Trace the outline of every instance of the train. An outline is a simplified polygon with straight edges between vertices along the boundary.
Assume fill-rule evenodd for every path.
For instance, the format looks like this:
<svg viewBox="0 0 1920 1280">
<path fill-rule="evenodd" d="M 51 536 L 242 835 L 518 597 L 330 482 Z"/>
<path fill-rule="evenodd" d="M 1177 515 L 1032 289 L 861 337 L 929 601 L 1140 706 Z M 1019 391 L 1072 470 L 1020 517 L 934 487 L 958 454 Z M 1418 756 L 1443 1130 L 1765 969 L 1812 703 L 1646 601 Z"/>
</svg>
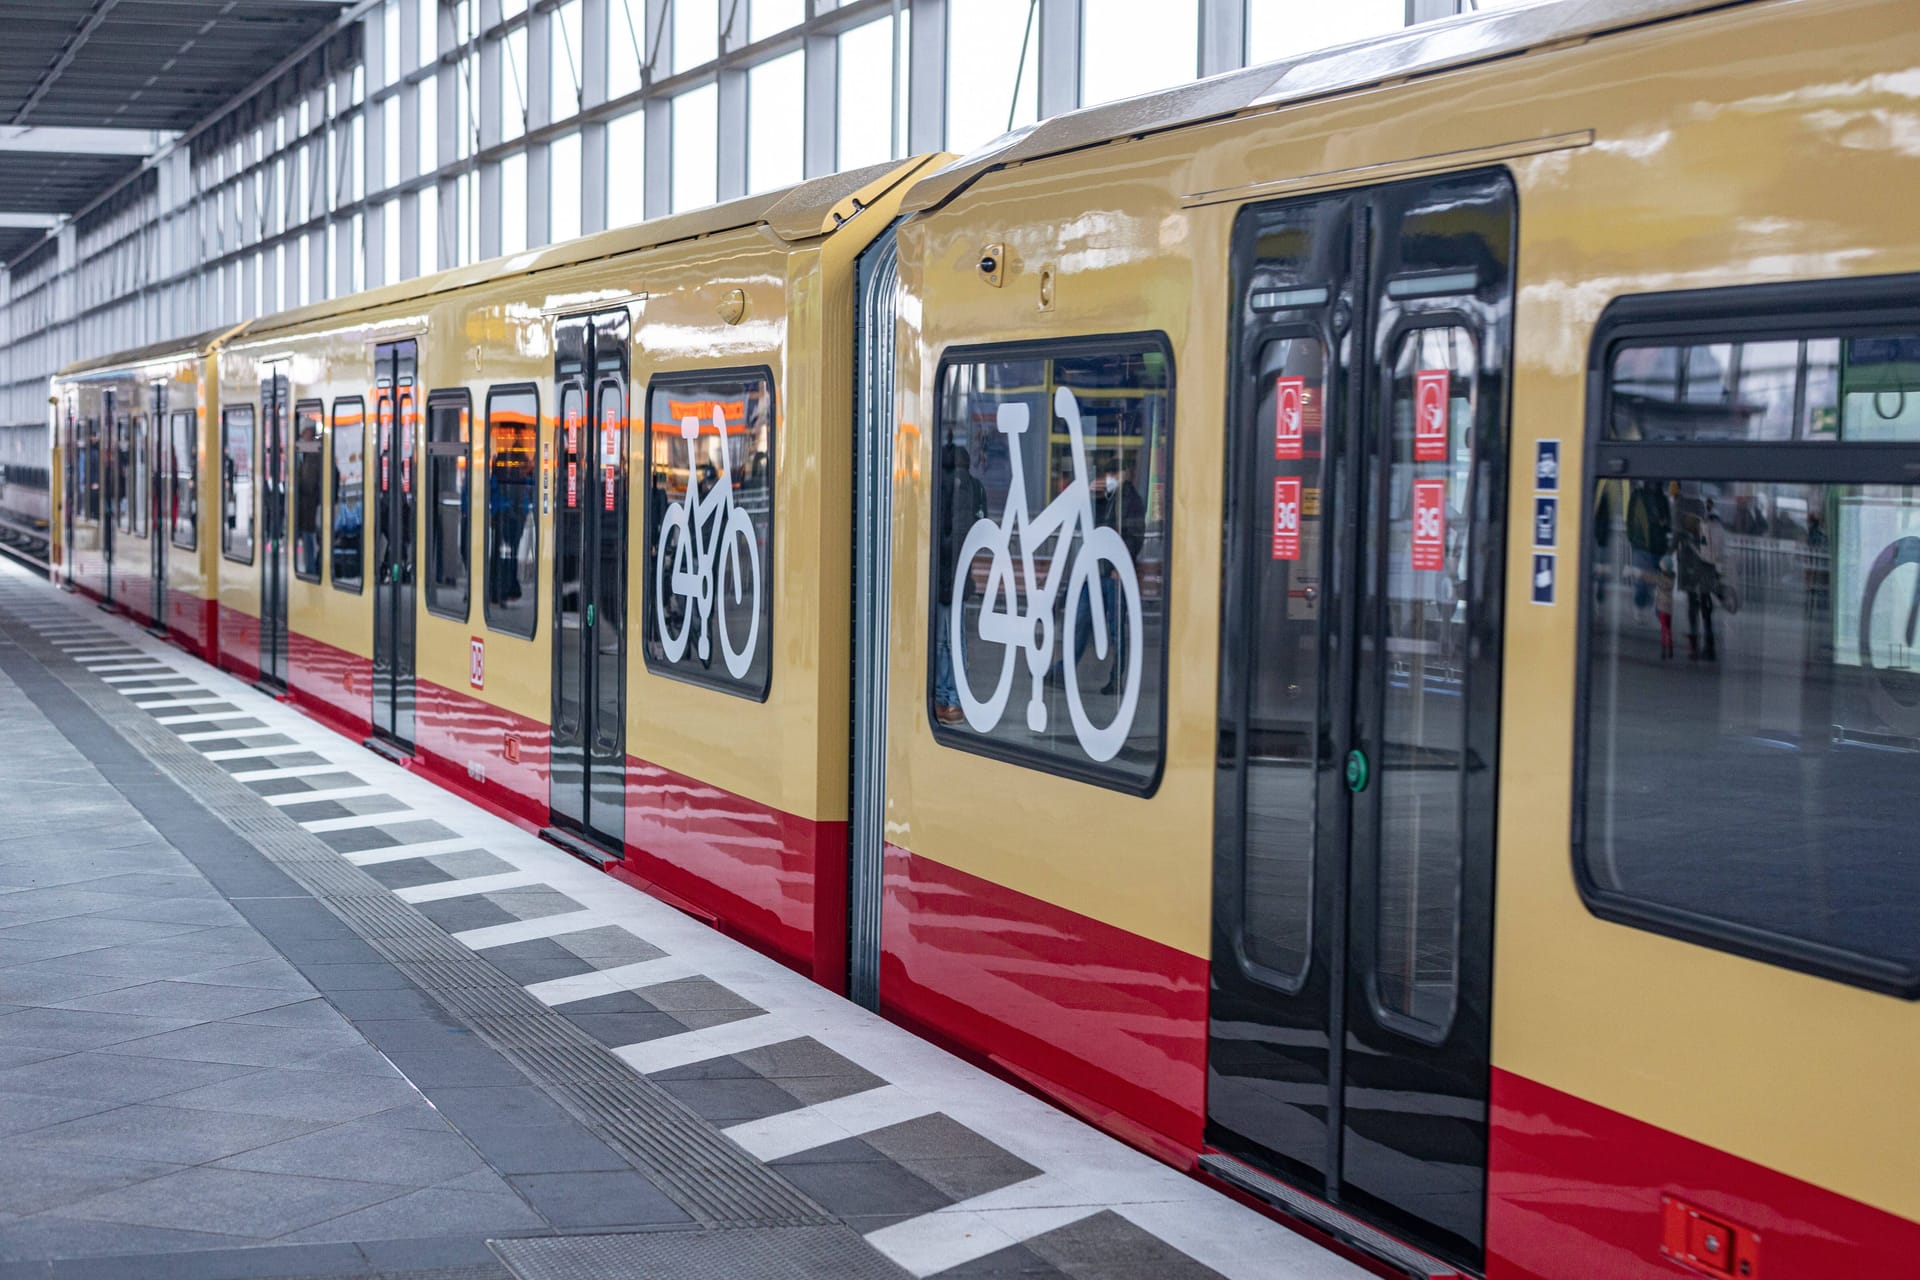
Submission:
<svg viewBox="0 0 1920 1280">
<path fill-rule="evenodd" d="M 1465 16 L 1040 122 L 966 156 L 923 155 L 365 292 L 64 370 L 51 381 L 54 574 L 596 865 L 1390 1274 L 1503 1277 L 1908 1275 L 1920 1248 L 1920 868 L 1904 806 L 1920 777 L 1920 164 L 1920 24 L 1907 0 L 1570 0 Z"/>
<path fill-rule="evenodd" d="M 0 549 L 32 567 L 44 571 L 49 548 L 51 512 L 48 429 L 42 421 L 0 425 Z"/>
</svg>

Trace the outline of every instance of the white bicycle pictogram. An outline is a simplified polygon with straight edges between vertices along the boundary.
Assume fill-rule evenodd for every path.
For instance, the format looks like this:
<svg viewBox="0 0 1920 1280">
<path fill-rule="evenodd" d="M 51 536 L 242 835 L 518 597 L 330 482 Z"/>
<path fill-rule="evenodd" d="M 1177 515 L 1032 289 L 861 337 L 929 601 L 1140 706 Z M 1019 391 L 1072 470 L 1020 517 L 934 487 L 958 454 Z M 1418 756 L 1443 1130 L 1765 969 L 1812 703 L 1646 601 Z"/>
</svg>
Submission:
<svg viewBox="0 0 1920 1280">
<path fill-rule="evenodd" d="M 1048 719 L 1042 688 L 1055 648 L 1054 605 L 1064 580 L 1067 593 L 1061 643 L 1069 715 L 1080 747 L 1095 761 L 1112 760 L 1127 739 L 1138 706 L 1144 637 L 1141 593 L 1131 555 L 1118 529 L 1096 523 L 1087 471 L 1085 441 L 1079 404 L 1071 391 L 1057 389 L 1053 410 L 1067 425 L 1071 446 L 1072 480 L 1039 514 L 1030 514 L 1019 437 L 1029 429 L 1029 407 L 1019 402 L 998 407 L 997 429 L 1008 438 L 1011 473 L 1006 509 L 998 522 L 984 515 L 971 526 L 961 547 L 950 602 L 950 652 L 963 655 L 964 602 L 974 560 L 985 553 L 989 559 L 976 633 L 984 643 L 1002 646 L 998 675 L 988 698 L 975 697 L 965 661 L 955 662 L 956 690 L 967 724 L 980 733 L 997 727 L 1012 691 L 1016 655 L 1024 649 L 1031 683 L 1026 720 L 1031 731 L 1043 732 Z M 1105 659 L 1109 643 L 1105 601 L 1097 583 L 1103 567 L 1117 581 L 1127 629 L 1124 683 L 1113 719 L 1105 726 L 1095 725 L 1087 712 L 1072 651 L 1086 610 L 1096 657 Z M 1044 571 L 1035 563 L 1035 548 L 1053 538 L 1056 542 Z"/>
<path fill-rule="evenodd" d="M 696 653 L 703 662 L 709 660 L 716 602 L 738 604 L 749 598 L 747 633 L 736 646 L 725 606 L 716 611 L 721 654 L 728 672 L 737 679 L 746 676 L 756 651 L 761 597 L 761 569 L 757 538 L 748 512 L 735 506 L 724 411 L 715 405 L 712 424 L 720 442 L 718 477 L 704 496 L 699 489 L 699 419 L 691 414 L 682 418 L 679 430 L 688 447 L 688 479 L 684 496 L 667 508 L 659 533 L 654 570 L 656 620 L 667 659 L 677 663 L 685 658 L 696 617 L 701 624 Z M 675 597 L 683 604 L 676 627 L 668 606 Z"/>
</svg>

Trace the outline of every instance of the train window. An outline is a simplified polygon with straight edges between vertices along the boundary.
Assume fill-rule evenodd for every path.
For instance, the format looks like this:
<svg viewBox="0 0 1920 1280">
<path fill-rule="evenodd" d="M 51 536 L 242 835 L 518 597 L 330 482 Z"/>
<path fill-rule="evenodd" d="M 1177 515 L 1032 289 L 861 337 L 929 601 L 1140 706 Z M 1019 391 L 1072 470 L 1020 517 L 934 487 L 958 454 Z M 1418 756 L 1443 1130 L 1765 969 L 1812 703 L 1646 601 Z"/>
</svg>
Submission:
<svg viewBox="0 0 1920 1280">
<path fill-rule="evenodd" d="M 470 518 L 469 471 L 471 448 L 470 398 L 466 390 L 433 392 L 427 404 L 426 477 L 427 565 L 425 595 L 429 613 L 465 622 L 470 612 Z"/>
<path fill-rule="evenodd" d="M 129 517 L 133 532 L 141 537 L 150 533 L 151 493 L 151 471 L 148 441 L 148 420 L 143 414 L 132 419 L 130 440 L 131 466 L 133 478 Z"/>
<path fill-rule="evenodd" d="M 1163 743 L 1173 366 L 1164 338 L 1159 335 L 971 350 L 943 360 L 934 440 L 932 598 L 927 688 L 935 737 L 948 745 L 1143 794 L 1158 783 Z"/>
<path fill-rule="evenodd" d="M 86 436 L 83 458 L 86 474 L 86 513 L 88 518 L 96 523 L 102 520 L 102 460 L 101 423 L 99 419 L 89 418 L 85 425 Z"/>
<path fill-rule="evenodd" d="M 171 539 L 174 545 L 186 549 L 193 549 L 197 543 L 197 414 L 176 410 L 171 417 L 169 450 L 171 459 L 172 478 L 167 497 Z"/>
<path fill-rule="evenodd" d="M 330 532 L 331 550 L 330 561 L 332 582 L 337 589 L 358 592 L 363 588 L 364 558 L 364 479 L 365 409 L 360 397 L 337 399 L 332 408 L 332 503 Z"/>
<path fill-rule="evenodd" d="M 488 629 L 530 638 L 536 631 L 539 554 L 536 498 L 539 460 L 539 408 L 537 394 L 531 387 L 491 392 L 488 399 L 487 477 L 484 584 L 484 612 Z"/>
<path fill-rule="evenodd" d="M 130 426 L 127 418 L 117 418 L 114 423 L 114 437 L 113 442 L 115 471 L 113 479 L 114 520 L 121 531 L 131 532 L 132 504 L 128 501 L 131 477 L 129 440 Z"/>
<path fill-rule="evenodd" d="M 292 541 L 294 573 L 303 580 L 319 582 L 322 574 L 322 481 L 324 446 L 324 405 L 318 401 L 307 401 L 295 405 L 294 450 L 294 499 Z"/>
<path fill-rule="evenodd" d="M 645 657 L 651 671 L 752 698 L 764 700 L 770 687 L 771 659 L 775 402 L 770 370 L 714 372 L 656 378 L 648 388 L 647 463 Z"/>
<path fill-rule="evenodd" d="M 254 508 L 253 455 L 254 412 L 250 404 L 222 411 L 222 552 L 228 559 L 252 564 L 254 551 Z"/>
<path fill-rule="evenodd" d="M 1786 307 L 1743 323 L 1721 301 L 1710 331 L 1676 344 L 1673 316 L 1662 315 L 1662 342 L 1636 342 L 1630 330 L 1597 348 L 1606 380 L 1589 520 L 1582 778 L 1574 847 L 1582 891 L 1596 913 L 1693 941 L 1911 998 L 1920 997 L 1920 871 L 1899 797 L 1920 785 L 1920 486 L 1902 482 L 1920 473 L 1920 321 L 1875 322 L 1870 306 L 1822 327 Z"/>
</svg>

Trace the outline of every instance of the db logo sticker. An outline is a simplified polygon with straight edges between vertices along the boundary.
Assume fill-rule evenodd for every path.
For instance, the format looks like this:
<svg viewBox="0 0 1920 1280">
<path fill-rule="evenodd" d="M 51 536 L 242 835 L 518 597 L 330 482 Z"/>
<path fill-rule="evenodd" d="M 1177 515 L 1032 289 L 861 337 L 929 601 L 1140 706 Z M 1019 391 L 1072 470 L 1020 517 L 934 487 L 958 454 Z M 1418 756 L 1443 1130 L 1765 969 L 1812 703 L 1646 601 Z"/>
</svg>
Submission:
<svg viewBox="0 0 1920 1280">
<path fill-rule="evenodd" d="M 1305 393 L 1305 378 L 1283 377 L 1276 381 L 1276 399 L 1275 460 L 1301 459 L 1303 455 L 1303 408 Z"/>
<path fill-rule="evenodd" d="M 1449 395 L 1451 376 L 1448 370 L 1429 370 L 1416 373 L 1414 457 L 1416 461 L 1443 461 L 1447 456 Z"/>
<path fill-rule="evenodd" d="M 1422 571 L 1439 570 L 1444 567 L 1445 517 L 1445 480 L 1415 480 L 1412 486 L 1412 525 L 1411 556 L 1413 569 Z"/>
<path fill-rule="evenodd" d="M 1275 478 L 1272 537 L 1272 558 L 1277 561 L 1298 561 L 1300 554 L 1300 530 L 1302 487 L 1300 478 Z"/>
<path fill-rule="evenodd" d="M 484 688 L 485 667 L 485 641 L 480 638 L 470 638 L 470 661 L 469 680 L 471 688 L 480 689 Z"/>
</svg>

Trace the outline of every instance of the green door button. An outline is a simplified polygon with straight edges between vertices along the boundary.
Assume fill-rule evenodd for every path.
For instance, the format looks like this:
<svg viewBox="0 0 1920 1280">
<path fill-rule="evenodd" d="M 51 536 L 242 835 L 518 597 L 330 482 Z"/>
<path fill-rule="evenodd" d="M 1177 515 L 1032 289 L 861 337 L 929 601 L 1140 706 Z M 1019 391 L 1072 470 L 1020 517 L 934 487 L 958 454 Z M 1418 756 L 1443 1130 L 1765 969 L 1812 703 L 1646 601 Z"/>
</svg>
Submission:
<svg viewBox="0 0 1920 1280">
<path fill-rule="evenodd" d="M 1351 791 L 1357 793 L 1363 791 L 1368 784 L 1370 776 L 1370 768 L 1367 756 L 1362 750 L 1356 748 L 1348 752 L 1345 768 L 1346 781 Z"/>
</svg>

